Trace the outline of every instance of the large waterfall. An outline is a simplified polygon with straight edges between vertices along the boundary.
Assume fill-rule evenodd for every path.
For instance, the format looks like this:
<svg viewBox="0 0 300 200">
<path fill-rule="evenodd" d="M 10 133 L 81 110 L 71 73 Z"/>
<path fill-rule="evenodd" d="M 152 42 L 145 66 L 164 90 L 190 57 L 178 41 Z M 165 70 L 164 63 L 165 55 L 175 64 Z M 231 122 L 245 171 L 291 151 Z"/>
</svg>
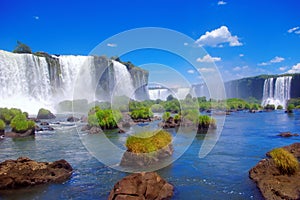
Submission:
<svg viewBox="0 0 300 200">
<path fill-rule="evenodd" d="M 149 98 L 152 100 L 158 100 L 156 99 L 166 100 L 169 95 L 171 95 L 177 99 L 184 99 L 188 93 L 189 94 L 191 92 L 191 88 L 177 88 L 173 89 L 161 88 L 150 88 L 149 91 Z"/>
<path fill-rule="evenodd" d="M 0 107 L 14 107 L 21 108 L 29 113 L 36 114 L 39 108 L 44 107 L 50 109 L 54 109 L 55 105 L 61 101 L 65 100 L 82 99 L 86 99 L 90 101 L 101 100 L 108 100 L 111 95 L 126 95 L 134 99 L 134 82 L 131 72 L 138 76 L 144 76 L 143 71 L 139 69 L 138 72 L 129 71 L 126 66 L 118 62 L 110 60 L 104 57 L 86 56 L 37 56 L 30 54 L 16 54 L 0 50 Z M 147 80 L 147 78 L 138 78 L 141 80 Z M 146 88 L 147 83 L 141 83 Z"/>
<path fill-rule="evenodd" d="M 290 97 L 291 86 L 292 76 L 282 76 L 284 77 L 270 78 L 266 79 L 264 83 L 263 94 L 262 106 L 266 106 L 267 104 L 271 104 L 275 105 L 275 108 L 280 105 L 284 108 L 286 107 L 287 101 Z"/>
</svg>

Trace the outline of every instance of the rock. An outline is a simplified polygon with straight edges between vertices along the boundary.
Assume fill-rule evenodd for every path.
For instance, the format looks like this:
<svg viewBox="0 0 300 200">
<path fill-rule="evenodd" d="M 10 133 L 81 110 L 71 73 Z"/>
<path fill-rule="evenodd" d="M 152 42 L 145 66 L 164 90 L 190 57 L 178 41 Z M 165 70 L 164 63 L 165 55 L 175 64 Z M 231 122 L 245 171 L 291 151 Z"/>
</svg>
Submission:
<svg viewBox="0 0 300 200">
<path fill-rule="evenodd" d="M 108 200 L 120 200 L 124 199 L 129 200 L 164 200 L 169 199 L 173 196 L 173 192 L 174 188 L 171 184 L 168 183 L 155 172 L 140 172 L 142 173 L 137 173 L 127 176 L 118 182 L 111 191 Z"/>
<path fill-rule="evenodd" d="M 291 175 L 283 175 L 276 166 L 274 160 L 271 158 L 267 158 L 262 160 L 254 167 L 249 171 L 249 177 L 254 180 L 260 190 L 262 194 L 265 199 L 300 199 L 300 194 L 299 190 L 300 186 L 300 169 L 297 170 L 295 174 Z M 291 144 L 293 145 L 282 147 L 294 155 L 299 161 L 300 155 L 300 143 Z M 267 156 L 271 155 L 268 151 Z"/>
<path fill-rule="evenodd" d="M 89 134 L 95 134 L 102 133 L 103 132 L 101 128 L 96 126 L 94 126 L 89 129 Z"/>
<path fill-rule="evenodd" d="M 87 116 L 83 115 L 80 120 L 82 121 L 80 122 L 87 123 L 88 121 L 88 120 Z"/>
<path fill-rule="evenodd" d="M 35 129 L 33 128 L 34 129 L 30 129 L 24 132 L 24 133 L 8 132 L 5 133 L 5 137 L 9 137 L 14 138 L 21 137 L 34 136 L 35 134 Z"/>
<path fill-rule="evenodd" d="M 121 129 L 119 129 L 118 133 L 125 133 L 125 130 Z"/>
<path fill-rule="evenodd" d="M 41 108 L 38 113 L 37 118 L 38 119 L 53 119 L 57 117 L 53 114 L 53 112 L 52 114 L 50 110 L 45 109 Z"/>
<path fill-rule="evenodd" d="M 278 134 L 278 136 L 285 137 L 299 136 L 299 134 L 293 134 L 290 132 L 280 132 L 282 133 Z"/>
<path fill-rule="evenodd" d="M 60 160 L 53 162 L 37 162 L 25 157 L 21 157 L 16 160 L 7 160 L 1 163 L 0 164 L 0 189 L 6 189 L 25 188 L 29 186 L 37 185 L 52 182 L 62 182 L 67 180 L 71 175 L 73 170 L 71 166 L 68 162 L 64 160 Z"/>
<path fill-rule="evenodd" d="M 44 128 L 42 128 L 37 125 L 35 125 L 35 131 L 39 132 L 44 130 L 42 129 Z"/>
<path fill-rule="evenodd" d="M 150 154 L 144 153 L 134 153 L 127 151 L 125 151 L 122 157 L 120 165 L 122 166 L 126 166 L 133 167 L 139 166 L 143 167 L 153 165 L 159 162 L 160 162 L 166 158 L 170 157 L 173 153 L 173 148 L 172 144 L 169 145 L 155 152 L 151 152 Z"/>
<path fill-rule="evenodd" d="M 82 131 L 87 131 L 91 129 L 91 128 L 88 124 L 84 126 L 83 126 L 81 130 Z"/>
<path fill-rule="evenodd" d="M 0 130 L 0 136 L 4 135 L 5 134 L 5 130 Z"/>
<path fill-rule="evenodd" d="M 50 124 L 47 122 L 41 122 L 40 125 L 43 126 L 48 126 Z"/>
<path fill-rule="evenodd" d="M 80 119 L 73 116 L 69 116 L 67 119 L 68 122 L 76 122 L 80 120 Z"/>
</svg>

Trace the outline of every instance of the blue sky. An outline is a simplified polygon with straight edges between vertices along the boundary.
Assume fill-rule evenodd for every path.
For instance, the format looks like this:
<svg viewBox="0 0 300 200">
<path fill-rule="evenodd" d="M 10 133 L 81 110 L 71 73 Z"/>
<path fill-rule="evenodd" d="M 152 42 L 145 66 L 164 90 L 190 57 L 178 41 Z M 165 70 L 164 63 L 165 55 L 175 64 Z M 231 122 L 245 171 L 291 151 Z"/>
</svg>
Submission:
<svg viewBox="0 0 300 200">
<path fill-rule="evenodd" d="M 146 0 L 74 1 L 59 1 L 55 0 L 49 1 L 25 1 L 8 0 L 0 2 L 1 29 L 0 34 L 0 49 L 10 51 L 14 49 L 17 40 L 29 45 L 33 51 L 43 51 L 53 54 L 73 54 L 88 55 L 91 50 L 102 41 L 120 32 L 135 28 L 146 27 L 161 27 L 176 30 L 192 38 L 209 53 L 209 57 L 199 58 L 199 62 L 215 62 L 221 73 L 224 80 L 234 79 L 261 74 L 277 74 L 289 72 L 300 72 L 300 2 L 296 0 L 263 1 L 253 0 L 225 0 L 221 1 L 215 0 L 182 1 L 174 0 Z M 126 55 L 121 57 L 139 65 L 154 62 L 158 62 L 178 69 L 194 82 L 197 82 L 195 72 L 185 63 L 167 54 L 161 54 L 150 50 Z M 118 48 L 117 45 L 110 48 Z"/>
</svg>

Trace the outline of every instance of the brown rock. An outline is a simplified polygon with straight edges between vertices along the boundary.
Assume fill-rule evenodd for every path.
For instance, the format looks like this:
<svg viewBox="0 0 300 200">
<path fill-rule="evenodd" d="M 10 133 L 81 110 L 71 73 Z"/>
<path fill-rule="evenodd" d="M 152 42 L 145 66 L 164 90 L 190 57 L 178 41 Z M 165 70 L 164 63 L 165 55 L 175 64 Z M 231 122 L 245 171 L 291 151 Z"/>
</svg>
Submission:
<svg viewBox="0 0 300 200">
<path fill-rule="evenodd" d="M 35 129 L 33 128 L 34 129 L 30 129 L 23 133 L 10 132 L 6 132 L 5 135 L 5 137 L 9 137 L 14 138 L 21 137 L 34 136 L 35 134 Z"/>
<path fill-rule="evenodd" d="M 117 183 L 116 183 L 109 196 L 109 200 L 147 200 L 154 199 L 158 200 L 169 199 L 173 196 L 173 186 L 160 177 L 157 173 L 153 172 L 144 172 L 132 174 L 124 178 Z"/>
<path fill-rule="evenodd" d="M 276 166 L 272 158 L 268 158 L 262 160 L 254 167 L 249 171 L 249 177 L 254 180 L 261 192 L 265 199 L 275 200 L 280 199 L 300 199 L 300 170 L 298 169 L 294 175 L 285 175 L 281 174 L 279 170 Z M 300 143 L 295 143 L 288 146 L 282 147 L 293 154 L 296 158 L 300 159 Z M 267 155 L 268 157 L 270 152 L 268 152 Z"/>
<path fill-rule="evenodd" d="M 299 134 L 293 134 L 290 132 L 280 132 L 282 133 L 278 134 L 278 136 L 285 137 L 299 136 Z"/>
<path fill-rule="evenodd" d="M 16 160 L 7 160 L 1 163 L 0 164 L 0 189 L 12 189 L 30 186 L 52 182 L 62 182 L 66 180 L 71 176 L 72 172 L 72 168 L 68 162 L 64 160 L 60 160 L 53 162 L 37 162 L 25 157 L 21 157 Z"/>
</svg>

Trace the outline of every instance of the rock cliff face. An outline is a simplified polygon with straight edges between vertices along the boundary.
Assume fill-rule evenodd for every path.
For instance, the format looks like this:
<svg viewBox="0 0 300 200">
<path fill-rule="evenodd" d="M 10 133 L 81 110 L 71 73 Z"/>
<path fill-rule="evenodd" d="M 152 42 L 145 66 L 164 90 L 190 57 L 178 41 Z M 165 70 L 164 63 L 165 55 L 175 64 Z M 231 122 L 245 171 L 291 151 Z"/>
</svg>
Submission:
<svg viewBox="0 0 300 200">
<path fill-rule="evenodd" d="M 31 186 L 41 184 L 52 182 L 62 182 L 67 180 L 71 175 L 73 170 L 69 163 L 64 160 L 61 160 L 53 162 L 37 162 L 25 157 L 21 157 L 16 160 L 8 160 L 0 163 L 0 189 L 12 189 Z"/>
<path fill-rule="evenodd" d="M 249 171 L 249 177 L 254 180 L 260 190 L 262 194 L 265 199 L 273 200 L 288 199 L 300 199 L 300 172 L 299 168 L 293 175 L 282 174 L 276 166 L 275 162 L 272 158 L 268 158 L 262 160 L 254 167 Z M 296 158 L 300 159 L 300 143 L 291 144 L 293 145 L 282 147 L 286 150 L 293 154 Z M 266 154 L 269 155 L 269 152 Z"/>
</svg>

